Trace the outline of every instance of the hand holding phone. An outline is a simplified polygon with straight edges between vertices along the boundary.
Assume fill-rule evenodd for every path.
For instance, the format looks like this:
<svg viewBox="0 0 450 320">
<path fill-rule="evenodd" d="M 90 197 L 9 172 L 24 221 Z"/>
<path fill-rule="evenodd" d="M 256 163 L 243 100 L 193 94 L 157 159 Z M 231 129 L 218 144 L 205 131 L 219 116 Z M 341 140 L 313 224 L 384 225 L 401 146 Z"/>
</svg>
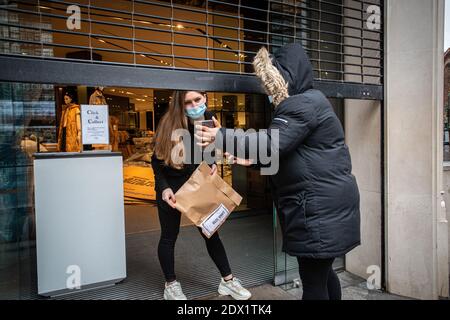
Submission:
<svg viewBox="0 0 450 320">
<path fill-rule="evenodd" d="M 213 116 L 213 119 L 211 120 L 196 121 L 195 124 L 195 132 L 194 134 L 196 139 L 198 140 L 197 145 L 204 147 L 208 146 L 209 145 L 214 142 L 218 131 L 221 127 L 219 122 Z"/>
<path fill-rule="evenodd" d="M 214 121 L 212 120 L 204 120 L 200 121 L 195 121 L 195 125 L 206 126 L 204 127 L 213 128 L 215 127 Z"/>
</svg>

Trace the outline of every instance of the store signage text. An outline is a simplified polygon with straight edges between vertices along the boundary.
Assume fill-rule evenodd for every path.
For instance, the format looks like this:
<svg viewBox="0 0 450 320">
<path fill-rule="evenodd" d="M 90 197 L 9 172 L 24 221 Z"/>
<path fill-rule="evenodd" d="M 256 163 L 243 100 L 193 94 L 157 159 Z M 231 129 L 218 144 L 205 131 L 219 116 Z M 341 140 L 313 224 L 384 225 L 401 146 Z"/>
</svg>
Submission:
<svg viewBox="0 0 450 320">
<path fill-rule="evenodd" d="M 81 112 L 82 136 L 83 144 L 109 144 L 109 126 L 108 105 L 81 105 Z"/>
</svg>

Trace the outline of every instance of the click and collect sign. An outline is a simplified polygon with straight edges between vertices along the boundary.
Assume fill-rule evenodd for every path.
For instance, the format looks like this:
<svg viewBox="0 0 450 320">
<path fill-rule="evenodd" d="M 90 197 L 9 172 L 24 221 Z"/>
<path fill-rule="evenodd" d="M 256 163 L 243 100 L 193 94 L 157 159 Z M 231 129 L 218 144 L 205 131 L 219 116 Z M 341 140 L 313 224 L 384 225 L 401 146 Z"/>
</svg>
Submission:
<svg viewBox="0 0 450 320">
<path fill-rule="evenodd" d="M 109 144 L 109 124 L 108 105 L 81 105 L 81 113 L 82 135 L 82 144 Z"/>
</svg>

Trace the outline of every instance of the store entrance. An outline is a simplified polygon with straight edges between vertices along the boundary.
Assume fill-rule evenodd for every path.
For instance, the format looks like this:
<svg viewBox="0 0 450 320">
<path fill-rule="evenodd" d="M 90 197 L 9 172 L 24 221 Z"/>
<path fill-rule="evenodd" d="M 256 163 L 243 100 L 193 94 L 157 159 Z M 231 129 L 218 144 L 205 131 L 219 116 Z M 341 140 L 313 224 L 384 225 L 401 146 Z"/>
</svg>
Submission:
<svg viewBox="0 0 450 320">
<path fill-rule="evenodd" d="M 37 293 L 35 216 L 34 211 L 33 152 L 58 152 L 62 120 L 67 116 L 68 106 L 64 98 L 66 92 L 72 93 L 73 99 L 71 106 L 98 101 L 103 102 L 103 98 L 94 96 L 96 88 L 84 86 L 65 87 L 52 84 L 0 83 L 3 96 L 0 106 L 3 121 L 4 143 L 1 151 L 2 191 L 3 210 L 0 219 L 0 295 L 3 299 L 40 299 Z M 131 178 L 124 177 L 125 185 L 128 189 L 123 200 L 125 205 L 127 278 L 116 286 L 71 294 L 60 298 L 69 299 L 162 299 L 164 281 L 157 255 L 160 230 L 156 205 L 146 190 L 152 189 L 152 179 L 150 165 L 149 143 L 161 117 L 167 109 L 172 92 L 165 90 L 115 87 L 103 89 L 103 96 L 113 118 L 111 146 L 94 145 L 86 147 L 93 149 L 111 149 L 123 154 L 123 169 Z M 298 277 L 298 265 L 294 259 L 281 252 L 281 233 L 272 204 L 266 178 L 261 177 L 258 171 L 237 166 L 220 165 L 219 174 L 243 196 L 243 202 L 220 229 L 220 235 L 226 249 L 233 272 L 248 287 L 273 281 L 277 284 L 287 283 Z M 208 255 L 202 238 L 188 220 L 182 218 L 182 225 L 176 248 L 176 272 L 185 292 L 191 299 L 204 297 L 217 292 L 219 274 Z M 208 92 L 208 107 L 215 112 L 223 126 L 247 129 L 267 128 L 271 118 L 271 109 L 265 96 L 252 94 Z M 343 100 L 331 100 L 340 119 L 344 119 Z M 344 259 L 338 259 L 336 267 L 342 267 Z"/>
<path fill-rule="evenodd" d="M 55 134 L 42 136 L 56 138 L 41 143 L 43 150 L 54 150 L 60 145 L 61 131 L 65 109 L 64 96 L 68 91 L 79 104 L 107 104 L 109 108 L 110 124 L 110 146 L 83 146 L 84 150 L 109 150 L 122 153 L 123 159 L 125 219 L 127 258 L 127 278 L 121 283 L 113 287 L 72 294 L 64 297 L 66 299 L 108 299 L 112 298 L 125 299 L 161 299 L 164 288 L 164 279 L 159 263 L 157 252 L 160 233 L 160 227 L 153 189 L 155 182 L 150 162 L 152 152 L 150 145 L 161 118 L 167 110 L 172 98 L 173 91 L 152 89 L 115 87 L 97 88 L 83 86 L 69 87 L 55 87 L 57 125 Z M 249 287 L 272 281 L 274 276 L 272 202 L 266 177 L 261 176 L 258 170 L 224 164 L 219 161 L 218 174 L 243 197 L 242 203 L 230 216 L 219 232 L 226 249 L 233 273 L 242 280 L 244 286 Z M 180 233 L 175 250 L 175 266 L 178 279 L 182 284 L 185 293 L 190 299 L 204 297 L 216 293 L 220 278 L 220 274 L 209 257 L 204 241 L 195 227 L 188 219 L 182 215 Z M 208 92 L 208 109 L 215 113 L 222 126 L 231 128 L 256 129 L 266 128 L 270 119 L 270 107 L 265 96 L 255 94 Z"/>
</svg>

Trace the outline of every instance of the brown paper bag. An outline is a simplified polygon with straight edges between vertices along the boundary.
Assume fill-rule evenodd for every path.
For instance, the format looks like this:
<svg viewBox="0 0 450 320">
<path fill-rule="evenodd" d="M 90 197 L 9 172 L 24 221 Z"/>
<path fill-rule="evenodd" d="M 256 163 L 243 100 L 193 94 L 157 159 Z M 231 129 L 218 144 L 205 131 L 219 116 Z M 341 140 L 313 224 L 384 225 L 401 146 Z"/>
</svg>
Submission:
<svg viewBox="0 0 450 320">
<path fill-rule="evenodd" d="M 219 228 L 230 214 L 242 201 L 242 197 L 227 184 L 221 177 L 216 174 L 211 176 L 210 174 L 211 168 L 203 161 L 189 179 L 175 194 L 176 204 L 176 209 L 187 216 L 195 225 L 201 228 L 206 237 L 210 238 Z"/>
</svg>

